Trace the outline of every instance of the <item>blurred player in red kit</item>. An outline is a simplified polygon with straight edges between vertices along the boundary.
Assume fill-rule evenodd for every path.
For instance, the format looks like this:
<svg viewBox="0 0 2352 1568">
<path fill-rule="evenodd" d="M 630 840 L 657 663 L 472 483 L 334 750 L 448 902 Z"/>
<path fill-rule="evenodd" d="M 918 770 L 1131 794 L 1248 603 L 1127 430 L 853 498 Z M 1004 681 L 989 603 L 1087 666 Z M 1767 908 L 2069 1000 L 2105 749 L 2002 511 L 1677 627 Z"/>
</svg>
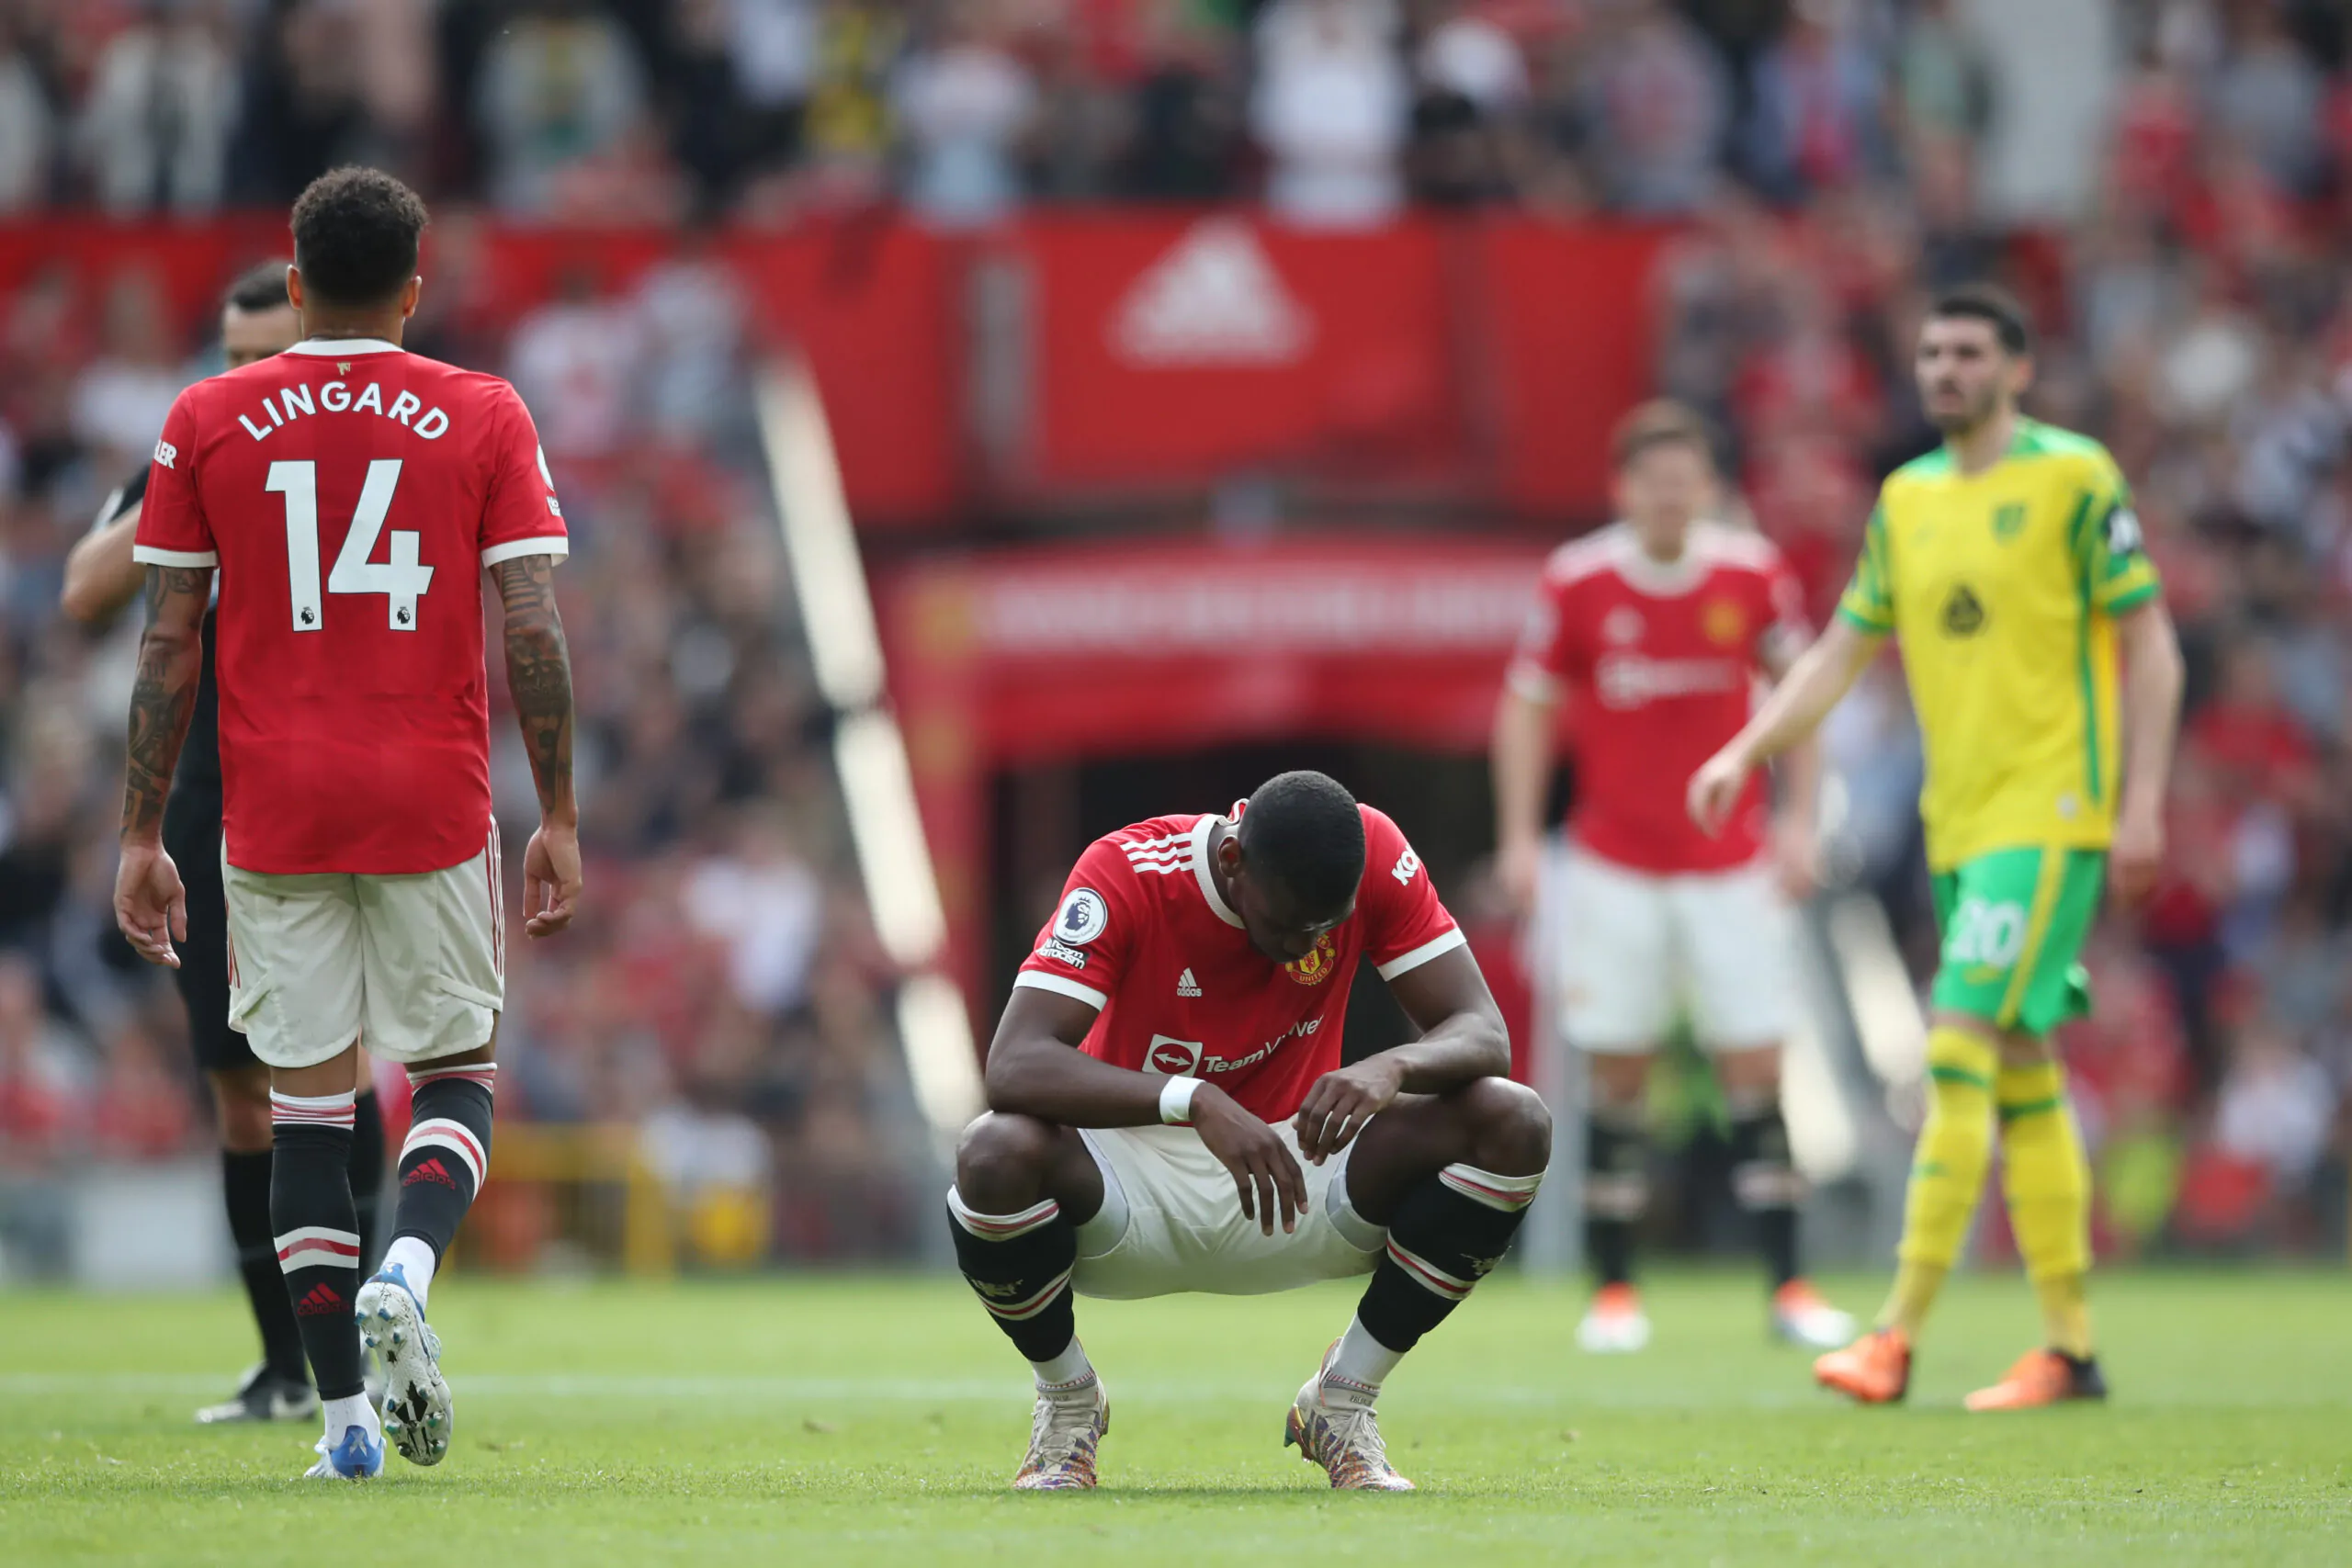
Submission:
<svg viewBox="0 0 2352 1568">
<path fill-rule="evenodd" d="M 1493 751 L 1502 881 L 1524 916 L 1535 903 L 1556 704 L 1568 699 L 1577 792 L 1555 963 L 1560 1031 L 1591 1064 L 1585 1191 L 1587 1251 L 1599 1285 L 1577 1337 L 1592 1352 L 1639 1350 L 1650 1336 L 1632 1272 L 1634 1230 L 1648 1197 L 1645 1100 L 1651 1062 L 1681 1006 L 1715 1067 L 1730 1122 L 1736 1199 L 1752 1218 L 1773 1286 L 1772 1325 L 1787 1339 L 1815 1347 L 1845 1344 L 1852 1320 L 1824 1303 L 1799 1272 L 1795 1175 L 1780 1106 L 1780 1046 L 1795 1021 L 1797 980 L 1788 898 L 1810 891 L 1816 754 L 1791 754 L 1779 821 L 1771 819 L 1759 779 L 1718 838 L 1696 829 L 1680 805 L 1690 775 L 1747 721 L 1759 678 L 1778 679 L 1807 642 L 1800 586 L 1769 540 L 1705 519 L 1719 498 L 1710 431 L 1691 410 L 1660 401 L 1630 413 L 1615 435 L 1617 523 L 1554 552 L 1498 708 Z"/>
<path fill-rule="evenodd" d="M 1397 825 L 1321 773 L 1295 771 L 1272 779 L 1225 815 L 1164 816 L 1106 835 L 1083 852 L 1016 981 L 986 1062 L 989 1111 L 964 1134 L 947 1204 L 959 1268 L 1033 1370 L 1037 1389 L 1030 1445 L 1013 1484 L 1023 1489 L 1091 1488 L 1109 1400 L 1077 1337 L 1072 1293 L 1129 1299 L 1188 1292 L 1251 1295 L 1369 1272 L 1356 1316 L 1293 1402 L 1284 1437 L 1342 1489 L 1409 1490 L 1388 1462 L 1373 1407 L 1384 1378 L 1505 1253 L 1550 1155 L 1551 1122 L 1534 1093 L 1510 1081 L 1507 1032 L 1465 942 Z M 1363 961 L 1386 981 L 1420 1038 L 1344 1067 L 1340 1047 L 1349 987 Z"/>
<path fill-rule="evenodd" d="M 399 341 L 418 298 L 423 203 L 389 175 L 346 167 L 315 180 L 292 210 L 295 259 L 286 282 L 303 335 L 286 352 L 188 388 L 175 403 L 155 452 L 132 555 L 146 567 L 149 616 L 133 691 L 116 913 L 124 936 L 150 961 L 175 966 L 187 930 L 185 887 L 159 836 L 167 792 L 198 690 L 205 609 L 219 571 L 217 673 L 231 1021 L 270 1070 L 274 1152 L 270 1208 L 276 1249 L 326 1418 L 311 1478 L 364 1479 L 380 1472 L 386 1433 L 413 1462 L 434 1464 L 447 1452 L 453 1408 L 424 1310 L 434 1271 L 488 1170 L 504 933 L 498 834 L 491 815 L 481 574 L 497 575 L 509 682 L 542 807 L 525 866 L 526 931 L 542 937 L 570 923 L 581 886 L 571 775 L 572 687 L 551 571 L 567 551 L 565 527 L 530 417 L 507 382 L 406 354 Z M 348 1160 L 359 1040 L 373 1055 L 407 1065 L 413 1088 L 411 1128 L 396 1166 L 401 1190 L 383 1269 L 363 1285 Z M 382 1421 L 362 1393 L 362 1336 L 384 1356 Z"/>
</svg>

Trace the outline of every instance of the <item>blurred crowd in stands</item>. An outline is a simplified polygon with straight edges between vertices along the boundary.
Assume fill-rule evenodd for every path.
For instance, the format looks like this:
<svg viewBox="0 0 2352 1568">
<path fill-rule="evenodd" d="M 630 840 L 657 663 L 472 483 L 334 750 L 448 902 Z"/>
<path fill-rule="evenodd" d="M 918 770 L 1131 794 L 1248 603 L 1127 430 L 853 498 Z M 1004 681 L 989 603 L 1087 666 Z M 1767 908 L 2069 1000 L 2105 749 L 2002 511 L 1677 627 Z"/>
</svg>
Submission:
<svg viewBox="0 0 2352 1568">
<path fill-rule="evenodd" d="M 1374 225 L 1407 207 L 1503 205 L 1673 224 L 1657 303 L 1659 389 L 1706 407 L 1733 435 L 1743 492 L 1829 608 L 1851 558 L 1877 476 L 1929 442 L 1908 391 L 1907 343 L 1923 296 L 1939 283 L 1991 274 L 2026 295 L 2043 324 L 2037 413 L 2107 439 L 2128 471 L 2192 665 L 2167 881 L 2147 908 L 2109 914 L 2092 953 L 2102 1010 L 2068 1039 L 2116 1248 L 2340 1243 L 2352 1100 L 2352 28 L 2319 0 L 16 0 L 0 10 L 0 214 L 73 207 L 125 214 L 278 206 L 328 165 L 368 160 L 413 176 L 456 227 L 469 209 L 546 222 L 791 222 L 808 212 L 890 203 L 941 227 L 987 225 L 1038 202 L 1254 201 L 1297 225 Z M 518 986 L 505 1047 L 514 1110 L 551 1120 L 654 1116 L 655 1147 L 681 1180 L 766 1183 L 769 1161 L 862 1180 L 777 1183 L 788 1194 L 865 1193 L 866 1213 L 780 1213 L 787 1251 L 894 1247 L 928 1213 L 888 1153 L 913 1127 L 880 1009 L 888 981 L 847 872 L 843 834 L 746 428 L 737 285 L 688 247 L 625 298 L 572 289 L 510 325 L 433 314 L 461 289 L 428 289 L 419 347 L 511 373 L 537 412 L 579 546 L 561 580 L 583 698 L 593 919 Z M 182 1090 L 174 1000 L 103 944 L 130 628 L 93 639 L 55 615 L 59 560 L 106 491 L 147 447 L 177 386 L 204 369 L 133 279 L 87 299 L 66 278 L 0 304 L 0 665 L 7 793 L 0 816 L 0 1163 L 74 1148 L 140 1156 L 199 1137 Z M 1833 723 L 1849 870 L 1883 893 L 1915 960 L 1933 959 L 1917 856 L 1917 735 L 1894 669 L 1877 670 Z M 2049 111 L 2051 58 L 2085 130 L 2022 161 L 2081 170 L 2056 199 L 1996 199 L 1991 165 L 2019 115 Z M 527 824 L 528 784 L 500 720 L 502 795 Z"/>
<path fill-rule="evenodd" d="M 2184 153 L 2183 113 L 2225 133 L 2225 158 L 2249 160 L 2298 197 L 2321 187 L 2348 118 L 2329 71 L 2343 42 L 2339 6 L 2309 0 L 14 0 L 0 11 L 0 212 L 68 199 L 119 214 L 285 202 L 326 167 L 358 161 L 393 169 L 436 198 L 485 202 L 509 215 L 563 221 L 661 221 L 723 209 L 774 222 L 807 209 L 898 198 L 941 224 L 986 223 L 1029 201 L 1264 199 L 1297 222 L 1374 223 L 1409 201 L 1687 215 L 1708 205 L 1727 175 L 1781 203 L 1905 175 L 1941 217 L 1965 205 L 1963 152 L 2003 117 L 1999 59 L 1983 34 L 1996 24 L 2067 54 L 2086 17 L 2097 38 L 2145 56 L 2132 130 Z"/>
</svg>

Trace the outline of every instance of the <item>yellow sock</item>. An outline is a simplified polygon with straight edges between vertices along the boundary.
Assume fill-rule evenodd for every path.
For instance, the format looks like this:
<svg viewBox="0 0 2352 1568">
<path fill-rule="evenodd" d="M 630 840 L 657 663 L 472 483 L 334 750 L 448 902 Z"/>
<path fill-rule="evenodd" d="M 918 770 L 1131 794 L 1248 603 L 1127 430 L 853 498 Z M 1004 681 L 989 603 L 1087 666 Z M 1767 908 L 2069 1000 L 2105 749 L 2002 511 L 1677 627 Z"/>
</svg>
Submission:
<svg viewBox="0 0 2352 1568">
<path fill-rule="evenodd" d="M 2071 1355 L 2087 1358 L 2092 1348 L 2085 1281 L 2091 1259 L 2089 1239 L 2090 1177 L 2060 1066 L 2050 1061 L 2030 1066 L 2004 1066 L 1997 1076 L 1996 1100 L 2002 1133 L 2005 1197 L 2019 1252 L 2041 1301 L 2049 1345 Z"/>
<path fill-rule="evenodd" d="M 1878 1322 L 1916 1337 L 1962 1244 L 1989 1162 L 1997 1053 L 1992 1044 L 1964 1031 L 1939 1025 L 1931 1032 L 1928 1050 L 1929 1100 L 1909 1180 L 1897 1278 Z"/>
</svg>

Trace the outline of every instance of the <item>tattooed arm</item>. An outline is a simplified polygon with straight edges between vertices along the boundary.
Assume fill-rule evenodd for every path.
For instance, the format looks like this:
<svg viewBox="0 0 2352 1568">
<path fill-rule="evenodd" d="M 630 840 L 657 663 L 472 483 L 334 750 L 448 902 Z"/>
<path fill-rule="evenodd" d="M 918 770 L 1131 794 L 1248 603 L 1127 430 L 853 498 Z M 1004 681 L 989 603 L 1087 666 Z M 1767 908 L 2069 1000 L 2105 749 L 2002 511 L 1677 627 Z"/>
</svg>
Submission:
<svg viewBox="0 0 2352 1568">
<path fill-rule="evenodd" d="M 542 824 L 532 839 L 526 856 L 526 931 L 535 938 L 563 931 L 573 917 L 582 886 L 572 774 L 573 702 L 568 649 L 553 588 L 553 557 L 528 554 L 501 562 L 493 568 L 504 609 L 503 636 L 509 686 L 541 805 Z"/>
<path fill-rule="evenodd" d="M 186 940 L 185 897 L 177 870 L 160 842 L 164 807 L 196 699 L 201 666 L 202 619 L 209 598 L 213 569 L 151 566 L 145 570 L 149 621 L 141 641 L 130 715 L 127 780 L 120 831 L 122 853 L 115 897 L 118 924 L 137 953 L 151 962 L 177 967 L 173 939 Z"/>
</svg>

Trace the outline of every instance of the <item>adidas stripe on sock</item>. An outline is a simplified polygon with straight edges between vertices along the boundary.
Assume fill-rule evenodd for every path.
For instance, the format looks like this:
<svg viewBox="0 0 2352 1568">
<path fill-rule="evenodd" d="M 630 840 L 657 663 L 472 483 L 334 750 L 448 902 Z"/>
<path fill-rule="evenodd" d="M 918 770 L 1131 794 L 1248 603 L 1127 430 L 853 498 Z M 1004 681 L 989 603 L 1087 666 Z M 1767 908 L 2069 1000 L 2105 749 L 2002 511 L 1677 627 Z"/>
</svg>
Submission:
<svg viewBox="0 0 2352 1568">
<path fill-rule="evenodd" d="M 429 1291 L 435 1270 L 489 1173 L 496 1066 L 492 1063 L 412 1069 L 412 1123 L 396 1164 L 397 1206 L 386 1264 L 399 1263 L 421 1305 Z"/>
<path fill-rule="evenodd" d="M 1049 1199 L 1011 1215 L 990 1215 L 973 1211 L 952 1187 L 946 1199 L 958 1266 L 983 1305 L 1033 1367 L 1061 1367 L 1075 1340 L 1074 1307 L 1070 1296 L 1070 1278 L 1076 1259 L 1076 1229 L 1061 1217 L 1057 1203 Z"/>
<path fill-rule="evenodd" d="M 1503 1175 L 1456 1163 L 1416 1184 L 1404 1197 L 1390 1225 L 1385 1251 L 1359 1305 L 1357 1322 L 1377 1342 L 1401 1356 L 1449 1314 L 1505 1253 L 1543 1178 Z"/>
<path fill-rule="evenodd" d="M 272 1091 L 274 1145 L 270 1201 L 273 1245 L 319 1394 L 324 1402 L 348 1398 L 363 1388 L 361 1346 L 353 1315 L 361 1251 L 356 1209 L 347 1176 L 354 1120 L 353 1094 L 298 1098 Z"/>
</svg>

